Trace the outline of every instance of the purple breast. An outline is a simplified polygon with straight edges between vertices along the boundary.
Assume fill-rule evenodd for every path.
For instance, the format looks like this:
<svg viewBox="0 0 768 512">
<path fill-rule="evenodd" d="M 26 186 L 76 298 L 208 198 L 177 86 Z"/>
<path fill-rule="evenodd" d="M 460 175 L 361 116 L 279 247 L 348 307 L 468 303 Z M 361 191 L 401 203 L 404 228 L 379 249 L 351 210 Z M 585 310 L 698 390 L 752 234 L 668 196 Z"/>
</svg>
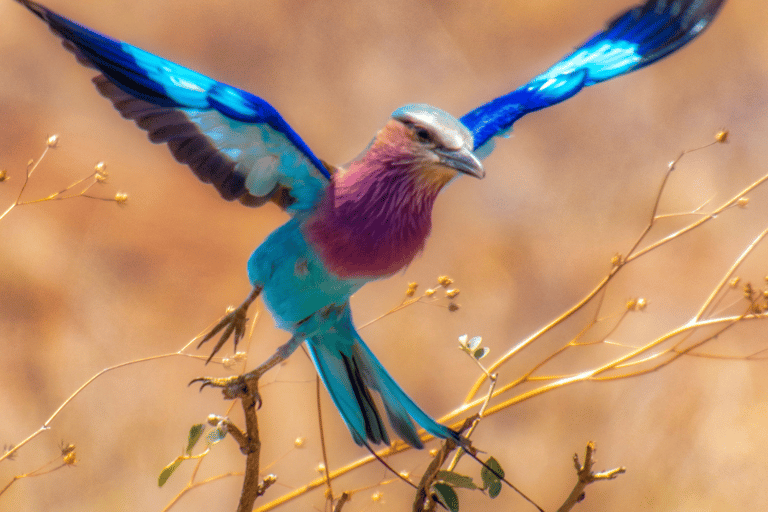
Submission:
<svg viewBox="0 0 768 512">
<path fill-rule="evenodd" d="M 396 166 L 389 166 L 372 171 L 361 162 L 359 166 L 353 167 L 339 175 L 329 187 L 326 196 L 313 216 L 305 222 L 304 233 L 308 242 L 317 252 L 329 271 L 342 278 L 361 277 L 378 278 L 388 276 L 407 266 L 423 248 L 431 227 L 431 211 L 437 191 L 429 187 L 425 188 L 414 177 L 414 170 Z"/>
</svg>

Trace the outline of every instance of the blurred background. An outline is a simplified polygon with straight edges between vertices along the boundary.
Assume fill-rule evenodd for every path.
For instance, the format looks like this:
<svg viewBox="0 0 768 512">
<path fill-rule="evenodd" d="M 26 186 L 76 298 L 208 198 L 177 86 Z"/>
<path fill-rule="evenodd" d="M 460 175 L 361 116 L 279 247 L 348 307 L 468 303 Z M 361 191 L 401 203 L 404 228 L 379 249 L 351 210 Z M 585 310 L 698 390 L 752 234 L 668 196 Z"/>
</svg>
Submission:
<svg viewBox="0 0 768 512">
<path fill-rule="evenodd" d="M 482 335 L 491 361 L 575 303 L 610 270 L 612 255 L 627 252 L 644 227 L 668 162 L 685 149 L 708 143 L 722 127 L 731 130 L 730 142 L 686 157 L 671 178 L 660 209 L 667 213 L 717 206 L 766 173 L 768 158 L 768 4 L 759 0 L 730 0 L 709 30 L 680 52 L 640 72 L 588 89 L 566 103 L 522 119 L 487 161 L 485 180 L 458 179 L 436 202 L 433 233 L 422 256 L 400 275 L 367 286 L 352 299 L 356 320 L 362 324 L 398 305 L 410 280 L 428 288 L 440 273 L 451 276 L 460 290 L 458 312 L 418 304 L 365 328 L 362 335 L 399 383 L 431 414 L 438 417 L 460 405 L 479 370 L 456 346 L 460 334 Z M 273 206 L 255 210 L 226 202 L 113 110 L 88 81 L 94 73 L 79 66 L 41 22 L 15 2 L 0 1 L 0 166 L 12 178 L 0 185 L 0 211 L 15 201 L 28 160 L 39 156 L 49 135 L 59 134 L 60 146 L 48 155 L 24 194 L 29 199 L 45 196 L 91 173 L 95 163 L 105 160 L 110 180 L 93 191 L 106 197 L 120 190 L 130 195 L 126 206 L 81 198 L 16 208 L 0 224 L 0 445 L 17 443 L 38 428 L 74 390 L 99 370 L 124 361 L 176 351 L 250 291 L 245 265 L 251 251 L 287 217 Z M 321 158 L 338 164 L 355 157 L 398 105 L 425 101 L 459 115 L 528 81 L 631 5 L 631 0 L 445 1 L 157 1 L 110 2 L 49 0 L 48 6 L 79 22 L 258 95 L 272 103 Z M 571 457 L 591 440 L 598 444 L 597 469 L 628 467 L 616 481 L 589 486 L 582 510 L 742 511 L 763 509 L 768 501 L 768 380 L 765 362 L 688 358 L 643 377 L 613 382 L 580 384 L 535 398 L 487 419 L 476 432 L 475 445 L 498 458 L 510 479 L 547 510 L 556 509 L 576 482 Z M 62 441 L 77 445 L 78 466 L 16 482 L 0 499 L 1 511 L 161 510 L 189 478 L 192 462 L 184 464 L 163 488 L 156 486 L 160 470 L 180 453 L 190 426 L 227 409 L 218 392 L 186 387 L 190 378 L 232 372 L 191 358 L 170 358 L 116 370 L 95 381 L 58 416 L 49 430 L 0 465 L 0 486 L 56 456 Z M 768 222 L 767 191 L 757 190 L 746 209 L 731 209 L 713 222 L 626 268 L 606 294 L 600 316 L 619 315 L 628 297 L 645 297 L 647 309 L 628 318 L 610 340 L 637 346 L 689 321 L 734 260 Z M 313 365 L 299 352 L 263 380 L 262 463 L 280 478 L 261 504 L 315 478 L 320 455 Z M 501 369 L 501 381 L 510 381 L 575 335 L 596 313 L 591 307 Z M 174 510 L 235 510 L 242 478 L 218 480 L 183 497 Z M 324 390 L 323 414 L 332 470 L 368 454 L 354 444 Z M 412 489 L 396 483 L 359 492 L 343 510 L 408 510 Z M 766 325 L 755 323 L 726 332 L 706 351 L 733 356 L 768 347 Z M 621 352 L 603 345 L 567 355 L 543 373 L 581 372 Z M 265 313 L 256 328 L 248 365 L 254 366 L 288 338 Z M 243 469 L 243 457 L 228 439 L 204 462 L 199 478 Z M 462 510 L 530 510 L 530 506 L 506 489 L 492 504 L 480 493 L 462 492 Z M 334 491 L 353 490 L 391 477 L 380 465 L 370 465 L 334 483 Z M 737 275 L 765 287 L 767 249 L 758 249 Z M 392 466 L 420 475 L 430 461 L 423 451 L 391 459 Z M 284 510 L 323 510 L 321 489 L 287 506 Z M 688 217 L 662 222 L 658 237 L 692 219 Z M 466 460 L 458 469 L 477 477 L 480 468 Z M 296 437 L 307 439 L 303 449 L 292 449 Z"/>
</svg>

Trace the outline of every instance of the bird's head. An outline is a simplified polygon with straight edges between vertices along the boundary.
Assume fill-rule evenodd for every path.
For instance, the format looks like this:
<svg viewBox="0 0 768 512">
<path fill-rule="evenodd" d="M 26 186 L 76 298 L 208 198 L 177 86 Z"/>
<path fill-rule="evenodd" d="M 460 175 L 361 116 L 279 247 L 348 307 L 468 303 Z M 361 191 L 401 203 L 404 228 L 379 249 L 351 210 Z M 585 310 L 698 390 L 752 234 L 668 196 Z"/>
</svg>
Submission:
<svg viewBox="0 0 768 512">
<path fill-rule="evenodd" d="M 369 178 L 380 179 L 389 176 L 398 181 L 402 179 L 434 194 L 460 173 L 483 179 L 485 174 L 482 164 L 473 152 L 473 138 L 471 132 L 458 120 L 444 111 L 428 105 L 418 104 L 409 104 L 394 111 L 389 121 L 376 135 L 370 145 L 353 163 L 350 170 L 355 174 L 360 171 Z"/>
<path fill-rule="evenodd" d="M 400 144 L 405 149 L 405 153 L 413 156 L 413 164 L 416 170 L 424 173 L 426 177 L 445 183 L 460 173 L 465 174 L 481 179 L 486 175 L 482 164 L 473 152 L 473 137 L 470 131 L 457 119 L 443 110 L 424 104 L 408 104 L 394 111 L 389 122 L 376 138 L 382 142 Z"/>
<path fill-rule="evenodd" d="M 479 178 L 484 177 L 483 166 L 473 152 L 473 138 L 471 132 L 456 119 L 445 112 L 429 105 L 406 105 L 395 111 L 385 126 L 378 132 L 369 146 L 355 159 L 335 172 L 325 198 L 304 224 L 304 236 L 321 257 L 327 268 L 336 275 L 344 277 L 381 277 L 389 275 L 407 266 L 423 248 L 431 227 L 432 206 L 441 189 L 458 174 L 466 174 Z"/>
</svg>

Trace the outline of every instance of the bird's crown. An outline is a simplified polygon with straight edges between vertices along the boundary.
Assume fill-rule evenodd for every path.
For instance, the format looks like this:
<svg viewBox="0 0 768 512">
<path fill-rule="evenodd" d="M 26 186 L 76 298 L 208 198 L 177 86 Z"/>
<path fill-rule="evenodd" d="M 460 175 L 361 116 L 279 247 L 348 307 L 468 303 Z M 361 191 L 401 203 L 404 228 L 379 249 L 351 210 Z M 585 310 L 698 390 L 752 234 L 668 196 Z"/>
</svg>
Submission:
<svg viewBox="0 0 768 512">
<path fill-rule="evenodd" d="M 472 151 L 474 146 L 472 134 L 460 121 L 450 114 L 438 108 L 424 104 L 409 104 L 395 110 L 390 117 L 406 124 L 415 125 L 424 130 L 423 137 L 434 140 L 438 145 L 448 149 L 456 150 L 465 147 Z"/>
</svg>

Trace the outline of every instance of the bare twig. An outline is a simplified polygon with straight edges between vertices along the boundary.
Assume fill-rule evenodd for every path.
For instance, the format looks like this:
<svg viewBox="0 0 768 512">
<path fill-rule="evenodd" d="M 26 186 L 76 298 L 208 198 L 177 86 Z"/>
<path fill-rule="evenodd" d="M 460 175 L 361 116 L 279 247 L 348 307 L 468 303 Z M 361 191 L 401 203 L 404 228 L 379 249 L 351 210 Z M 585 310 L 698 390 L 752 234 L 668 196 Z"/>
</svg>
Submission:
<svg viewBox="0 0 768 512">
<path fill-rule="evenodd" d="M 184 488 L 162 509 L 162 512 L 166 512 L 172 508 L 185 494 L 194 489 L 223 478 L 234 476 L 243 476 L 245 473 L 241 471 L 237 472 L 229 472 L 210 477 L 200 481 L 196 480 L 198 472 L 206 456 L 210 451 L 210 447 L 198 456 L 189 457 L 197 459 L 188 481 Z M 228 406 L 223 418 L 227 431 L 234 436 L 243 450 L 243 445 L 247 446 L 247 441 L 243 432 L 227 419 L 235 405 L 234 401 Z M 272 474 L 264 479 L 257 489 L 257 495 L 261 496 L 268 487 L 275 483 L 276 479 Z M 254 316 L 248 336 L 246 340 L 246 353 L 248 352 L 253 336 L 253 332 L 260 315 L 257 312 Z M 210 330 L 210 326 L 200 334 L 187 343 L 179 352 L 183 351 L 190 346 Z M 237 357 L 237 353 L 233 360 L 241 364 L 240 371 L 244 373 L 247 363 L 247 357 Z M 203 356 L 195 356 L 202 360 L 208 360 Z M 225 358 L 222 362 L 227 366 L 227 361 Z"/>
<path fill-rule="evenodd" d="M 123 204 L 127 201 L 128 195 L 121 192 L 116 193 L 113 197 L 100 197 L 91 195 L 87 193 L 95 184 L 104 182 L 107 178 L 106 165 L 102 162 L 97 163 L 91 174 L 76 181 L 59 191 L 44 197 L 30 200 L 22 201 L 22 197 L 33 173 L 37 169 L 49 150 L 57 147 L 59 140 L 57 135 L 51 135 L 46 142 L 46 147 L 40 157 L 36 160 L 31 160 L 27 166 L 24 181 L 15 200 L 0 216 L 0 220 L 6 217 L 12 210 L 18 206 L 33 204 L 49 201 L 71 199 L 78 197 L 101 200 Z M 0 182 L 8 180 L 6 170 L 1 170 L 0 175 Z M 85 183 L 79 191 L 70 193 L 74 189 Z"/>
<path fill-rule="evenodd" d="M 414 296 L 418 285 L 417 283 L 409 283 L 405 299 L 399 304 L 390 310 L 375 318 L 359 326 L 357 329 L 361 330 L 381 320 L 386 317 L 402 310 L 417 303 L 430 305 L 446 307 L 453 312 L 458 306 L 452 301 L 459 293 L 459 289 L 447 289 L 454 282 L 449 276 L 439 276 L 435 287 L 427 289 L 419 296 Z M 443 296 L 437 295 L 437 288 L 445 288 L 445 292 Z M 447 305 L 439 303 L 441 299 L 447 299 L 450 301 Z"/>
<path fill-rule="evenodd" d="M 435 502 L 432 497 L 431 488 L 437 477 L 440 469 L 450 455 L 457 447 L 457 445 L 454 440 L 449 438 L 444 441 L 431 462 L 423 474 L 416 491 L 413 507 L 413 512 L 422 512 L 434 510 Z M 462 426 L 462 432 L 471 425 L 472 419 L 468 418 Z"/>
<path fill-rule="evenodd" d="M 245 417 L 247 442 L 246 446 L 241 445 L 241 449 L 246 455 L 246 467 L 243 485 L 237 512 L 250 512 L 253 508 L 257 496 L 263 495 L 265 490 L 273 483 L 259 482 L 259 467 L 261 444 L 259 435 L 258 422 L 256 411 L 260 400 L 258 393 L 257 383 L 246 380 L 246 393 L 239 398 Z"/>
<path fill-rule="evenodd" d="M 9 483 L 0 490 L 0 495 L 4 494 L 15 482 L 24 478 L 36 477 L 51 473 L 62 468 L 76 465 L 77 461 L 74 444 L 63 444 L 61 448 L 61 453 L 48 462 L 36 469 L 30 472 L 14 476 Z M 61 462 L 54 467 L 49 467 L 58 462 Z"/>
<path fill-rule="evenodd" d="M 679 157 L 671 163 L 657 194 L 652 213 L 651 220 L 633 245 L 626 257 L 618 255 L 613 258 L 613 266 L 607 275 L 600 281 L 596 287 L 577 303 L 538 331 L 516 345 L 490 366 L 488 370 L 492 373 L 529 345 L 562 323 L 594 299 L 609 283 L 621 269 L 625 268 L 627 264 L 718 217 L 719 214 L 735 205 L 747 194 L 768 180 L 768 174 L 758 179 L 713 211 L 682 228 L 641 249 L 637 249 L 655 223 L 658 205 L 669 175 L 681 158 L 686 154 L 713 145 L 709 144 L 693 150 L 683 151 Z M 465 399 L 465 404 L 473 399 L 487 377 L 483 374 L 474 384 Z M 715 143 L 721 141 L 719 133 Z"/>
<path fill-rule="evenodd" d="M 241 470 L 236 472 L 229 472 L 213 476 L 203 480 L 192 482 L 186 486 L 163 508 L 161 512 L 166 512 L 172 508 L 185 494 L 194 489 L 225 478 L 245 475 Z M 198 464 L 202 462 L 202 459 L 198 460 Z"/>
<path fill-rule="evenodd" d="M 603 480 L 610 480 L 626 472 L 625 468 L 621 467 L 606 471 L 596 473 L 592 471 L 595 461 L 593 457 L 595 450 L 595 446 L 593 442 L 589 442 L 586 447 L 584 464 L 582 465 L 579 460 L 578 454 L 574 454 L 573 459 L 574 464 L 577 474 L 577 482 L 570 494 L 557 512 L 568 512 L 578 503 L 582 501 L 585 497 L 585 490 L 588 485 L 596 481 Z"/>
<path fill-rule="evenodd" d="M 326 477 L 327 491 L 328 495 L 327 499 L 332 502 L 334 500 L 334 496 L 330 478 L 328 478 L 328 471 L 329 465 L 327 455 L 321 409 L 321 383 L 319 373 L 316 377 L 316 396 L 318 420 L 320 437 L 324 467 L 324 474 Z M 340 507 L 338 504 L 337 507 L 340 511 Z"/>
</svg>

